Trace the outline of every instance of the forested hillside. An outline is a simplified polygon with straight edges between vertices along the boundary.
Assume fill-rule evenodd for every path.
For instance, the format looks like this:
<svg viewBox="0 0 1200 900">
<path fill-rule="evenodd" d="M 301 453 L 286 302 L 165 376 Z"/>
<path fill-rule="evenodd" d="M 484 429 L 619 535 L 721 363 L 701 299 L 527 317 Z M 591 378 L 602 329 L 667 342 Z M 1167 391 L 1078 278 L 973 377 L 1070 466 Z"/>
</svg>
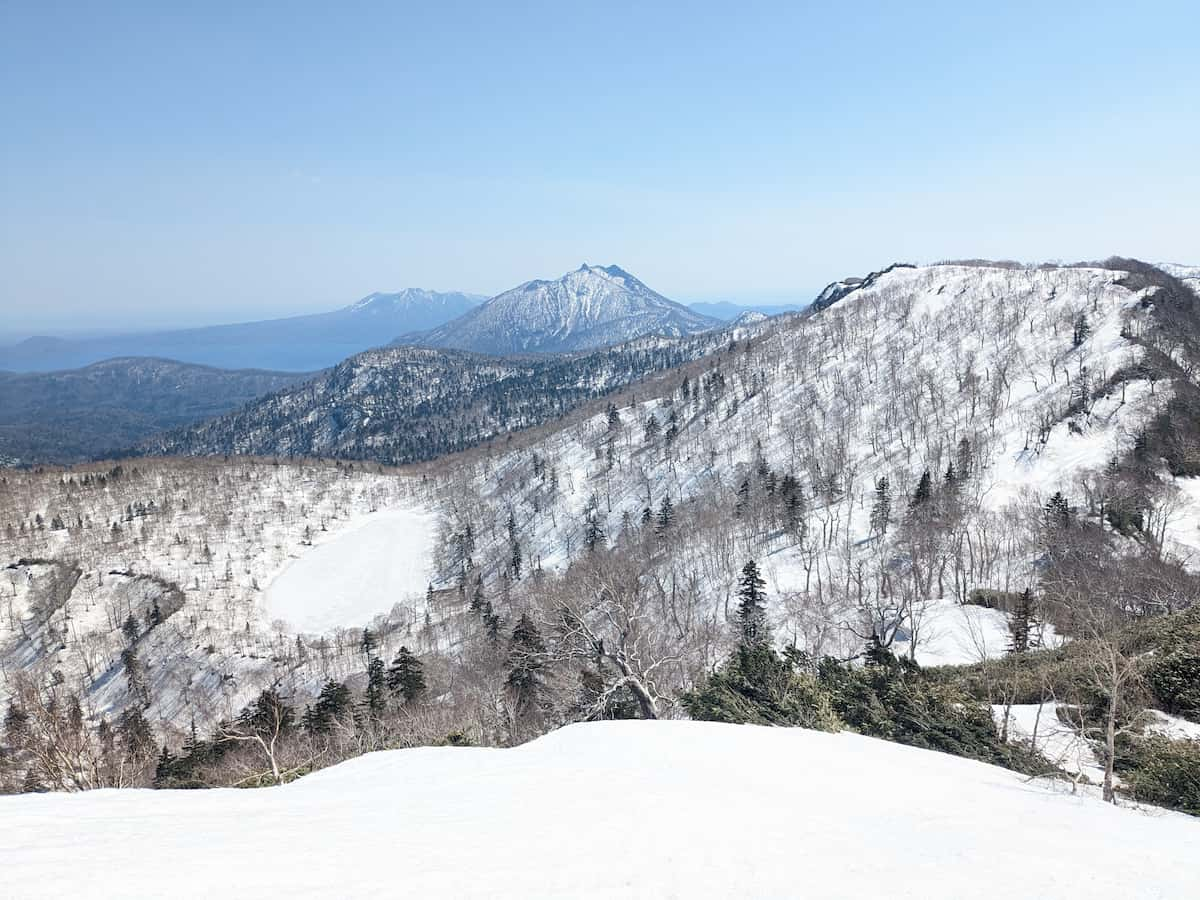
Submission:
<svg viewBox="0 0 1200 900">
<path fill-rule="evenodd" d="M 153 358 L 120 358 L 97 363 L 81 369 L 30 374 L 0 373 L 0 461 L 9 465 L 60 464 L 90 460 L 125 449 L 163 430 L 193 424 L 229 411 L 266 394 L 308 379 L 311 375 L 257 370 L 225 370 Z"/>
<path fill-rule="evenodd" d="M 505 433 L 549 422 L 586 402 L 712 351 L 731 339 L 727 333 L 673 340 L 647 339 L 579 355 L 493 357 L 461 351 L 405 347 L 387 348 L 356 355 L 310 382 L 274 394 L 227 415 L 194 427 L 178 429 L 143 442 L 141 450 L 153 454 L 320 456 L 370 460 L 391 465 L 426 460 L 472 447 Z"/>
<path fill-rule="evenodd" d="M 674 342 L 576 357 L 574 400 L 562 400 L 559 362 L 493 362 L 406 349 L 357 357 L 314 386 L 281 393 L 163 449 L 428 458 L 516 424 L 542 426 L 399 473 L 347 464 L 142 459 L 113 472 L 11 473 L 4 484 L 11 597 L 1 622 L 11 715 L 5 784 L 74 788 L 72 766 L 90 771 L 87 787 L 121 778 L 164 785 L 273 783 L 374 748 L 431 743 L 514 745 L 572 721 L 614 718 L 707 718 L 849 730 L 1070 780 L 1196 811 L 1200 802 L 1186 787 L 1198 751 L 1186 737 L 1200 710 L 1191 686 L 1200 649 L 1190 610 L 1198 596 L 1197 298 L 1181 280 L 1131 260 L 1089 265 L 1040 267 L 977 263 L 894 268 L 831 288 L 820 310 L 755 324 L 703 355 Z M 348 513 L 413 509 L 438 521 L 427 566 L 371 621 L 320 636 L 263 615 L 271 580 L 322 544 L 336 576 Z M 80 765 L 62 766 L 38 754 L 64 728 L 78 737 Z M 624 391 L 620 374 L 664 369 Z M 550 411 L 580 404 L 573 416 L 547 424 Z"/>
</svg>

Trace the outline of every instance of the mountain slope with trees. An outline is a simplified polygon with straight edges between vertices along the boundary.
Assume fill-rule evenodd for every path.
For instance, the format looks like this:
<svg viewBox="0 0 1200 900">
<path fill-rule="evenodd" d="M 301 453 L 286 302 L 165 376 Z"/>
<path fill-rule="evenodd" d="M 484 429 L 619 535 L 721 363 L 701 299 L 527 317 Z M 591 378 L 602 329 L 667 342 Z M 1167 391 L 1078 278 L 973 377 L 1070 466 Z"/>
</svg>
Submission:
<svg viewBox="0 0 1200 900">
<path fill-rule="evenodd" d="M 1074 782 L 1091 777 L 1110 798 L 1175 796 L 1191 769 L 1189 744 L 1154 731 L 1164 721 L 1185 732 L 1195 718 L 1188 686 L 1196 642 L 1171 627 L 1152 645 L 1119 638 L 1141 621 L 1180 622 L 1200 595 L 1200 499 L 1194 467 L 1200 439 L 1191 410 L 1200 307 L 1185 283 L 1132 260 L 1035 268 L 976 262 L 892 269 L 844 285 L 823 309 L 755 324 L 662 372 L 584 403 L 569 416 L 453 456 L 392 473 L 370 465 L 140 459 L 136 474 L 81 484 L 81 473 L 22 473 L 7 484 L 5 554 L 14 561 L 3 665 L 24 679 L 15 720 L 59 728 L 44 709 L 80 708 L 79 722 L 128 719 L 122 731 L 168 745 L 160 766 L 139 737 L 139 778 L 166 784 L 276 783 L 373 748 L 435 743 L 515 745 L 571 722 L 601 719 L 697 717 L 846 729 Z M 428 570 L 374 620 L 327 635 L 299 635 L 262 614 L 261 587 L 352 512 L 417 503 L 439 520 Z M 38 740 L 22 738 L 10 755 L 9 786 L 38 773 Z M 125 757 L 87 729 L 81 751 L 108 779 Z M 1023 739 L 1032 706 L 1058 723 Z M 346 369 L 342 386 L 370 385 L 369 373 Z M 1089 761 L 1076 766 L 1058 752 L 1064 740 Z M 404 695 L 416 661 L 423 688 Z M 127 600 L 131 577 L 147 592 Z M 283 409 L 275 433 L 293 426 Z"/>
<path fill-rule="evenodd" d="M 165 429 L 191 424 L 225 413 L 258 397 L 305 380 L 309 375 L 253 370 L 224 370 L 157 359 L 114 359 L 75 370 L 29 374 L 0 373 L 0 460 L 9 464 L 62 464 L 101 457 L 132 445 Z"/>
<path fill-rule="evenodd" d="M 469 352 L 404 346 L 371 351 L 349 359 L 311 381 L 274 394 L 214 420 L 154 437 L 141 445 L 144 452 L 159 454 L 238 454 L 284 456 L 325 456 L 396 464 L 426 460 L 473 447 L 511 431 L 544 424 L 593 399 L 710 352 L 726 339 L 718 333 L 671 341 L 648 339 L 582 354 L 498 358 Z"/>
</svg>

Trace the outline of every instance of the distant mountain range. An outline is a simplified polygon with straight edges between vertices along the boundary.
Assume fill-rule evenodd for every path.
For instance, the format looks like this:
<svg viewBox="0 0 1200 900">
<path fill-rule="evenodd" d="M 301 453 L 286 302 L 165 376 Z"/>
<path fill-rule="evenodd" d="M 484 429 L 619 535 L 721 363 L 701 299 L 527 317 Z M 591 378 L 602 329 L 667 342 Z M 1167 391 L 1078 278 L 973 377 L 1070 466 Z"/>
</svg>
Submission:
<svg viewBox="0 0 1200 900">
<path fill-rule="evenodd" d="M 582 351 L 612 345 L 646 336 L 681 337 L 714 329 L 722 324 L 719 319 L 698 313 L 655 292 L 627 272 L 615 266 L 590 266 L 586 264 L 554 281 L 532 280 L 496 296 L 452 321 L 426 332 L 401 335 L 395 343 L 457 349 L 496 355 Z"/>
<path fill-rule="evenodd" d="M 385 344 L 397 334 L 433 328 L 459 316 L 486 299 L 482 296 L 455 292 L 445 293 L 409 288 L 396 293 L 374 293 L 347 307 L 330 312 L 242 323 L 139 334 L 127 334 L 73 340 L 49 337 L 33 337 L 10 347 L 0 347 L 0 369 L 18 372 L 44 372 L 75 368 L 119 357 L 153 357 L 232 369 L 253 368 L 307 372 L 330 367 L 356 352 Z"/>
<path fill-rule="evenodd" d="M 251 370 L 232 371 L 158 359 L 136 358 L 111 360 L 68 372 L 14 374 L 0 372 L 0 464 L 69 463 L 91 459 L 125 448 L 158 432 L 220 415 L 258 397 L 305 380 L 312 375 Z"/>
<path fill-rule="evenodd" d="M 686 305 L 699 314 L 724 321 L 733 322 L 747 312 L 755 312 L 767 316 L 773 316 L 805 309 L 809 303 L 775 304 L 740 304 L 727 301 L 718 301 L 714 302 L 691 302 Z"/>
</svg>

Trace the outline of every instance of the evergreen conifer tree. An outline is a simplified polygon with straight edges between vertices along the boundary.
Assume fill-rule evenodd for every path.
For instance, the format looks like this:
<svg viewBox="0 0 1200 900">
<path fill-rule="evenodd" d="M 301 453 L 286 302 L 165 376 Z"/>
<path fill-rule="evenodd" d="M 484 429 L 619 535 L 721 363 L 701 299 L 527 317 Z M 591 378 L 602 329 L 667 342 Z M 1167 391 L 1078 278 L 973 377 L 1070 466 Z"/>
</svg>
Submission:
<svg viewBox="0 0 1200 900">
<path fill-rule="evenodd" d="M 1081 311 L 1075 318 L 1073 325 L 1072 343 L 1073 347 L 1079 347 L 1091 333 L 1091 327 L 1085 311 Z"/>
<path fill-rule="evenodd" d="M 658 514 L 656 524 L 656 530 L 659 534 L 663 534 L 672 526 L 674 519 L 674 513 L 672 504 L 669 495 L 664 495 Z"/>
<path fill-rule="evenodd" d="M 917 487 L 911 499 L 910 507 L 916 508 L 924 504 L 932 498 L 932 479 L 929 471 L 927 468 L 923 473 L 920 479 Z"/>
<path fill-rule="evenodd" d="M 418 700 L 426 690 L 426 684 L 423 673 L 423 666 L 419 659 L 408 650 L 407 646 L 402 646 L 387 672 L 387 683 L 389 690 L 402 696 L 406 703 L 412 703 Z"/>
<path fill-rule="evenodd" d="M 1008 626 L 1010 635 L 1009 651 L 1013 653 L 1021 653 L 1029 649 L 1034 616 L 1034 601 L 1031 589 L 1026 588 L 1019 597 L 1016 607 L 1010 617 Z"/>
<path fill-rule="evenodd" d="M 607 412 L 607 429 L 611 435 L 620 430 L 621 420 L 620 414 L 615 404 L 609 402 Z"/>
<path fill-rule="evenodd" d="M 148 760 L 154 755 L 155 743 L 153 732 L 139 709 L 132 706 L 125 709 L 118 722 L 117 731 L 127 760 L 137 762 Z"/>
<path fill-rule="evenodd" d="M 474 589 L 469 609 L 474 613 L 482 613 L 484 606 L 484 592 L 482 575 L 477 575 Z"/>
<path fill-rule="evenodd" d="M 542 688 L 541 672 L 545 664 L 546 647 L 539 631 L 530 617 L 526 613 L 521 615 L 513 631 L 510 646 L 506 684 L 513 696 L 515 706 L 519 713 L 528 712 L 538 705 Z"/>
<path fill-rule="evenodd" d="M 889 480 L 885 475 L 876 480 L 875 491 L 875 497 L 871 513 L 870 524 L 872 531 L 881 536 L 885 535 L 891 518 L 891 493 Z"/>
<path fill-rule="evenodd" d="M 958 443 L 956 462 L 956 471 L 957 475 L 960 480 L 965 480 L 970 477 L 972 468 L 972 450 L 970 442 L 964 435 Z"/>
<path fill-rule="evenodd" d="M 737 612 L 737 619 L 742 645 L 746 647 L 753 647 L 768 644 L 770 636 L 766 613 L 765 583 L 754 560 L 749 560 L 743 568 L 739 588 L 739 604 Z"/>
<path fill-rule="evenodd" d="M 333 679 L 328 679 L 324 685 L 316 701 L 305 713 L 303 720 L 304 729 L 312 734 L 324 734 L 330 732 L 335 724 L 351 709 L 352 700 L 349 688 Z"/>
<path fill-rule="evenodd" d="M 1056 491 L 1046 505 L 1047 522 L 1050 526 L 1064 529 L 1070 527 L 1071 515 L 1069 503 L 1061 491 Z"/>
<path fill-rule="evenodd" d="M 365 694 L 366 704 L 369 711 L 374 714 L 378 714 L 384 709 L 385 703 L 384 689 L 385 683 L 385 668 L 382 659 L 375 657 L 370 660 L 367 670 L 367 684 Z"/>
<path fill-rule="evenodd" d="M 594 552 L 598 547 L 603 548 L 607 539 L 597 510 L 591 509 L 585 515 L 585 532 L 584 537 L 586 549 L 590 552 Z"/>
<path fill-rule="evenodd" d="M 751 486 L 749 478 L 745 478 L 738 488 L 734 511 L 736 517 L 742 517 L 747 511 L 750 499 Z"/>
</svg>

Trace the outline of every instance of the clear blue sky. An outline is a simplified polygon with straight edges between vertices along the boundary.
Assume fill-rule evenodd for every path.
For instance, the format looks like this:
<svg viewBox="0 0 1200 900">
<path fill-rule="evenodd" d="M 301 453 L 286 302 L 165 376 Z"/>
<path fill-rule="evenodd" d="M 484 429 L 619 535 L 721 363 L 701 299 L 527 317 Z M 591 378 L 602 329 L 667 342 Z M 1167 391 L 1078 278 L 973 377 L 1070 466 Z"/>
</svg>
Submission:
<svg viewBox="0 0 1200 900">
<path fill-rule="evenodd" d="M 1200 17 L 1195 3 L 724 3 L 716 4 L 294 3 L 290 4 L 0 2 L 0 298 L 8 331 L 222 321 L 333 308 L 372 291 L 418 286 L 490 293 L 587 263 L 618 263 L 673 299 L 804 300 L 828 280 L 902 259 L 927 261 L 956 256 L 1075 259 L 1117 253 L 1200 263 Z"/>
</svg>

